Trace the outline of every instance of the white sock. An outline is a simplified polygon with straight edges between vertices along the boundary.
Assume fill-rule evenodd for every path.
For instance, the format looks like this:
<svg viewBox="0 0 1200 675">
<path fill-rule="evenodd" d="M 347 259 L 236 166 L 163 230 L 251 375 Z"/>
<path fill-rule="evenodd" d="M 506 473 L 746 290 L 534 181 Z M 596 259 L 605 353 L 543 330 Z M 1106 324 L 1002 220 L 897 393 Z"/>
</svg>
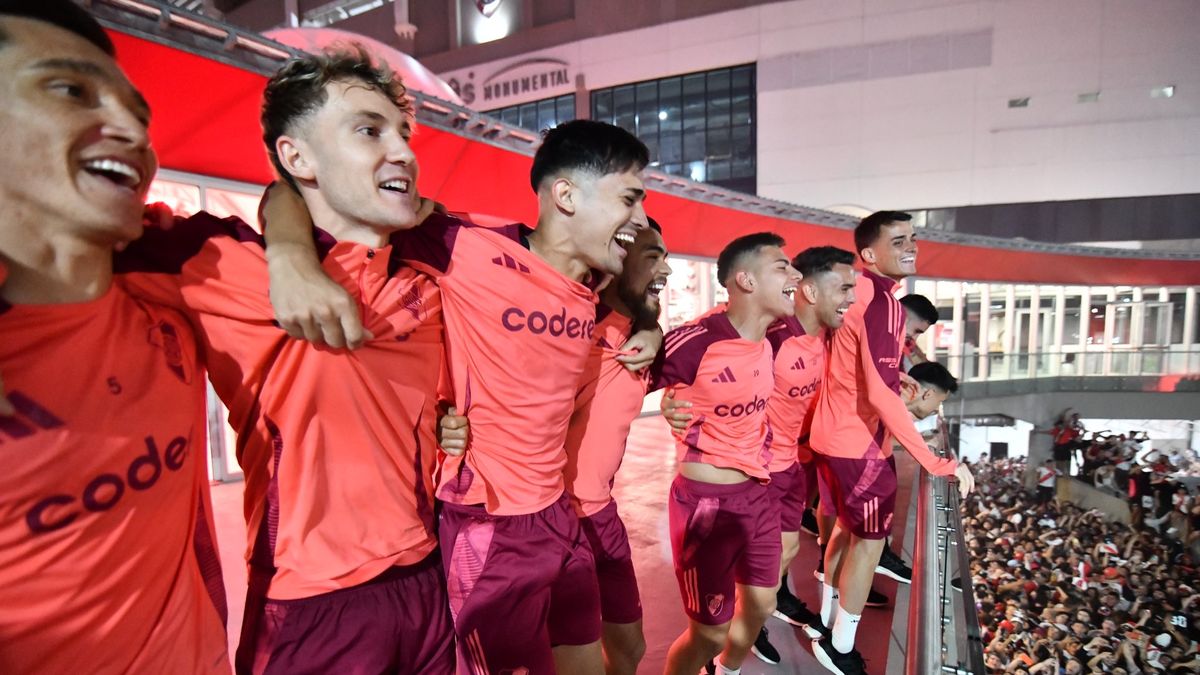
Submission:
<svg viewBox="0 0 1200 675">
<path fill-rule="evenodd" d="M 741 668 L 734 669 L 724 666 L 719 659 L 715 659 L 716 669 L 716 675 L 741 675 Z"/>
<path fill-rule="evenodd" d="M 861 617 L 850 613 L 839 605 L 836 618 L 832 630 L 832 645 L 839 653 L 847 653 L 854 649 L 856 633 Z"/>
<path fill-rule="evenodd" d="M 839 604 L 839 594 L 837 589 L 828 583 L 822 583 L 822 596 L 820 612 L 820 616 L 823 624 L 827 627 L 832 626 L 832 622 L 836 617 Z"/>
</svg>

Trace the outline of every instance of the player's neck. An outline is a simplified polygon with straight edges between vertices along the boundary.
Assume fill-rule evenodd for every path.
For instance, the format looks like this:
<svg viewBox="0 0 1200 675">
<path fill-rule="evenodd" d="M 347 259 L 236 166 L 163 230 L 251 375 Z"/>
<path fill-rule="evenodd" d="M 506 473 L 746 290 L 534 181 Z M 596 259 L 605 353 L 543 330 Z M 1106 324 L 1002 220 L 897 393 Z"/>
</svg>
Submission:
<svg viewBox="0 0 1200 675">
<path fill-rule="evenodd" d="M 907 277 L 906 274 L 898 277 L 885 274 L 881 272 L 875 264 L 864 264 L 864 270 L 869 271 L 877 276 L 887 278 L 898 284 L 904 281 Z"/>
<path fill-rule="evenodd" d="M 621 297 L 617 289 L 618 279 L 615 279 L 602 290 L 600 294 L 601 301 L 612 310 L 625 317 L 630 319 L 634 319 L 634 312 Z"/>
<path fill-rule="evenodd" d="M 731 324 L 743 339 L 758 342 L 764 339 L 769 326 L 775 321 L 776 317 L 762 311 L 752 303 L 747 298 L 736 300 L 731 296 L 726 315 Z"/>
<path fill-rule="evenodd" d="M 25 219 L 6 220 L 10 225 L 0 230 L 0 261 L 7 269 L 7 276 L 0 286 L 0 297 L 10 304 L 54 304 L 84 302 L 98 298 L 108 291 L 112 282 L 112 245 L 86 240 L 75 235 L 64 234 L 54 235 L 53 229 L 42 222 L 32 225 Z M 10 226 L 14 223 L 26 222 L 27 226 Z"/>
<path fill-rule="evenodd" d="M 314 225 L 318 228 L 326 232 L 336 240 L 356 243 L 373 248 L 385 246 L 388 242 L 388 233 L 382 230 L 350 218 L 334 210 L 317 190 L 305 190 L 303 195 Z"/>
<path fill-rule="evenodd" d="M 538 227 L 528 235 L 530 250 L 553 268 L 565 276 L 579 282 L 585 281 L 591 273 L 590 267 L 577 256 L 573 240 L 569 228 L 548 219 L 539 219 Z"/>
<path fill-rule="evenodd" d="M 814 305 L 803 303 L 796 308 L 795 317 L 799 322 L 807 335 L 815 335 L 819 333 L 821 325 Z"/>
</svg>

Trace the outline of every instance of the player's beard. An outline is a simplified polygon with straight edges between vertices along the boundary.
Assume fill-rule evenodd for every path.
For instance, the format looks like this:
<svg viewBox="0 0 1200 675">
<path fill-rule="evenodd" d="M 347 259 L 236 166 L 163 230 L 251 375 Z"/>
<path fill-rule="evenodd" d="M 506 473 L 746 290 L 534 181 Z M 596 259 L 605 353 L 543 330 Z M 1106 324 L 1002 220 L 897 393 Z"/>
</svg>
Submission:
<svg viewBox="0 0 1200 675">
<path fill-rule="evenodd" d="M 642 289 L 640 293 L 624 284 L 619 284 L 617 288 L 618 296 L 630 311 L 635 326 L 647 326 L 657 321 L 659 313 L 659 309 L 651 305 L 647 299 L 648 286 Z"/>
</svg>

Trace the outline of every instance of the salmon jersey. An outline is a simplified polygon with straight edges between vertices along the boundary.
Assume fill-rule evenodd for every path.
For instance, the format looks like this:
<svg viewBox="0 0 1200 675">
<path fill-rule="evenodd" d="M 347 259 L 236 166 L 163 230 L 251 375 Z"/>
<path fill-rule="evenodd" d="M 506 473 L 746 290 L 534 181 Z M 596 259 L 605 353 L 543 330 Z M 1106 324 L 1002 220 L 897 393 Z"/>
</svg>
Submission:
<svg viewBox="0 0 1200 675">
<path fill-rule="evenodd" d="M 494 515 L 534 514 L 556 502 L 564 492 L 565 442 L 577 388 L 595 336 L 596 294 L 587 286 L 565 276 L 527 248 L 520 224 L 499 228 L 480 227 L 450 215 L 435 214 L 403 239 L 410 253 L 403 254 L 418 268 L 438 278 L 445 315 L 447 355 L 455 405 L 471 422 L 466 454 L 445 458 L 437 497 L 453 504 L 483 505 Z M 445 266 L 429 265 L 428 260 L 441 258 Z"/>
<path fill-rule="evenodd" d="M 807 335 L 796 317 L 790 316 L 775 322 L 767 331 L 767 341 L 771 344 L 775 357 L 774 366 L 775 386 L 767 405 L 767 415 L 772 431 L 771 460 L 769 471 L 773 473 L 784 471 L 798 461 L 806 463 L 812 459 L 808 443 L 817 396 L 824 378 L 827 332 L 823 330 L 815 335 Z"/>
<path fill-rule="evenodd" d="M 248 558 L 256 574 L 269 576 L 268 598 L 296 599 L 354 586 L 374 578 L 393 566 L 417 563 L 434 551 L 433 472 L 436 461 L 436 388 L 443 361 L 440 297 L 432 280 L 399 263 L 391 246 L 372 248 L 352 242 L 338 242 L 319 230 L 316 243 L 324 271 L 357 301 L 361 318 L 375 338 L 356 351 L 336 350 L 289 338 L 276 324 L 268 293 L 269 278 L 263 239 L 243 222 L 199 214 L 167 231 L 151 230 L 116 259 L 123 282 L 149 301 L 180 308 L 200 330 L 213 386 L 229 411 L 229 422 L 237 434 L 237 456 L 245 476 L 245 515 L 248 526 Z"/>
<path fill-rule="evenodd" d="M 811 434 L 811 449 L 828 456 L 854 458 L 887 457 L 891 455 L 891 437 L 896 439 L 932 475 L 951 475 L 957 463 L 933 454 L 917 431 L 900 395 L 899 367 L 906 315 L 903 307 L 892 294 L 897 282 L 867 270 L 862 272 L 856 280 L 856 301 L 846 312 L 843 326 L 833 333 L 826 377 L 818 401 Z"/>
<path fill-rule="evenodd" d="M 6 673 L 230 673 L 225 630 L 225 600 L 208 497 L 204 372 L 198 368 L 196 341 L 186 320 L 177 313 L 137 301 L 117 281 L 101 298 L 86 302 L 46 305 L 8 305 L 0 301 L 0 372 L 16 415 L 0 418 L 0 608 L 0 670 Z"/>
<path fill-rule="evenodd" d="M 765 411 L 774 385 L 771 344 L 765 340 L 757 342 L 743 339 L 722 311 L 672 330 L 665 336 L 663 346 L 651 369 L 651 389 L 670 388 L 676 399 L 692 402 L 692 417 L 682 437 L 676 437 L 678 460 L 682 462 L 698 462 L 741 471 L 747 475 L 765 482 L 769 479 L 771 432 Z"/>
<path fill-rule="evenodd" d="M 578 515 L 590 517 L 609 504 L 615 475 L 622 462 L 632 421 L 639 415 L 646 390 L 646 379 L 641 375 L 631 372 L 616 359 L 622 344 L 631 336 L 632 320 L 602 304 L 597 307 L 596 338 L 590 350 L 582 380 L 579 386 L 566 440 L 567 463 L 565 473 L 566 487 Z"/>
</svg>

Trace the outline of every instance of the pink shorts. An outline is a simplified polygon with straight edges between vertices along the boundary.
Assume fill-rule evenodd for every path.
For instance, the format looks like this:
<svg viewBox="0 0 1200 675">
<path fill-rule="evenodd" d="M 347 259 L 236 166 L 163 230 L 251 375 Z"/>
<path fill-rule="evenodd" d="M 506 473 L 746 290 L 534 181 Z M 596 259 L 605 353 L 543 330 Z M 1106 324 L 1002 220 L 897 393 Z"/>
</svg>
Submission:
<svg viewBox="0 0 1200 675">
<path fill-rule="evenodd" d="M 818 463 L 821 510 L 824 514 L 837 516 L 839 522 L 853 534 L 862 539 L 883 539 L 890 535 L 896 499 L 897 481 L 894 456 L 865 459 L 819 456 Z"/>
<path fill-rule="evenodd" d="M 754 480 L 730 485 L 709 484 L 677 476 L 672 485 L 668 507 L 675 570 L 686 613 L 693 620 L 705 625 L 719 625 L 729 622 L 735 614 L 736 584 L 775 588 L 780 578 L 781 540 L 778 505 L 769 498 L 766 486 Z"/>
<path fill-rule="evenodd" d="M 509 672 L 536 675 L 555 673 L 551 647 L 562 645 L 586 645 L 601 639 L 600 597 L 592 551 L 566 494 L 557 502 L 537 513 L 512 516 L 490 516 L 482 506 L 467 506 L 444 503 L 439 530 L 447 577 L 447 588 L 458 648 L 460 672 Z"/>
<path fill-rule="evenodd" d="M 453 634 L 440 559 L 436 551 L 418 564 L 394 567 L 367 583 L 302 599 L 270 600 L 261 592 L 269 583 L 269 574 L 253 573 L 241 640 L 237 653 L 236 670 L 241 675 L 269 673 L 409 673 L 425 675 L 446 675 L 453 672 L 455 663 Z"/>
<path fill-rule="evenodd" d="M 779 472 L 770 473 L 770 482 L 767 486 L 769 496 L 778 506 L 780 513 L 780 523 L 782 532 L 799 532 L 803 513 L 807 505 L 808 488 L 806 471 L 802 465 L 795 463 L 789 468 Z"/>
<path fill-rule="evenodd" d="M 627 530 L 619 515 L 616 503 L 612 501 L 599 512 L 581 519 L 581 526 L 590 543 L 595 560 L 600 593 L 601 615 L 603 622 L 617 624 L 635 623 L 642 618 L 642 608 Z"/>
</svg>

